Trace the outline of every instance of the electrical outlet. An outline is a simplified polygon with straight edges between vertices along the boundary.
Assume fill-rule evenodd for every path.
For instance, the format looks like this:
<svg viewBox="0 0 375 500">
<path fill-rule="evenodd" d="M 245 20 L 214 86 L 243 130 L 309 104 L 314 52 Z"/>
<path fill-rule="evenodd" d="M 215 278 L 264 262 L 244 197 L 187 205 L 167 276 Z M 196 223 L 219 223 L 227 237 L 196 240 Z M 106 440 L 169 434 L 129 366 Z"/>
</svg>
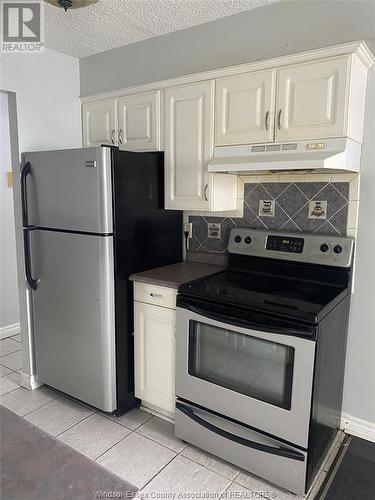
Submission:
<svg viewBox="0 0 375 500">
<path fill-rule="evenodd" d="M 186 233 L 186 232 L 190 235 L 187 237 L 192 238 L 192 223 L 186 222 L 184 224 L 184 233 Z"/>
</svg>

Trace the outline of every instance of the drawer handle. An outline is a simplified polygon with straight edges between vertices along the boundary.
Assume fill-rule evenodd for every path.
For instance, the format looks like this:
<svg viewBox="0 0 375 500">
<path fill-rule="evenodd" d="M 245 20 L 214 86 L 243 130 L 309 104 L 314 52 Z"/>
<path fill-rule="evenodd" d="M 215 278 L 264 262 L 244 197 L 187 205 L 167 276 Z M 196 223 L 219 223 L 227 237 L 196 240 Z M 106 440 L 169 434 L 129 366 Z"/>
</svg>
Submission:
<svg viewBox="0 0 375 500">
<path fill-rule="evenodd" d="M 161 298 L 162 296 L 161 294 L 157 294 L 157 293 L 150 292 L 150 296 L 154 298 Z"/>
<path fill-rule="evenodd" d="M 241 436 L 238 436 L 232 433 L 218 427 L 195 414 L 193 410 L 187 407 L 180 402 L 176 402 L 176 409 L 177 409 L 201 426 L 218 435 L 236 443 L 259 451 L 299 461 L 304 461 L 305 459 L 303 454 L 297 451 L 281 447 L 275 447 L 246 439 Z"/>
</svg>

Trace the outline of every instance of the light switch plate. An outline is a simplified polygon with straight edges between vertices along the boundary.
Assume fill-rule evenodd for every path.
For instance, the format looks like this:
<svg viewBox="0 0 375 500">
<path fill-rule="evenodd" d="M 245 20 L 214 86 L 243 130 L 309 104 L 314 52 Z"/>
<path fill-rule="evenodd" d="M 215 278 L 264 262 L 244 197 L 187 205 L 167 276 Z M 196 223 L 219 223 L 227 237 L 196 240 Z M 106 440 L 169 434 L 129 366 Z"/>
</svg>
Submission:
<svg viewBox="0 0 375 500">
<path fill-rule="evenodd" d="M 7 171 L 9 172 L 6 172 L 7 178 L 7 187 L 9 188 L 13 188 L 13 176 L 11 171 Z"/>
</svg>

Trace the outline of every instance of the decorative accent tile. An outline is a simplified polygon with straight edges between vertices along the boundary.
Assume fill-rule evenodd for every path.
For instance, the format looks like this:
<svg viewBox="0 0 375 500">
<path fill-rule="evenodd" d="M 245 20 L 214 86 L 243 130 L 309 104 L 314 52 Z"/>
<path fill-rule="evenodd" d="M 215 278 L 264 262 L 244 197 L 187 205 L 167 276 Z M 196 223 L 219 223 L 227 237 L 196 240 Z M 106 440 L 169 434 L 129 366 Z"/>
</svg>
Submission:
<svg viewBox="0 0 375 500">
<path fill-rule="evenodd" d="M 215 239 L 220 239 L 221 237 L 221 223 L 208 222 L 208 238 Z"/>
<path fill-rule="evenodd" d="M 314 200 L 309 202 L 308 214 L 308 218 L 311 219 L 315 219 L 326 220 L 327 218 L 327 201 L 323 200 Z"/>
<path fill-rule="evenodd" d="M 259 205 L 258 214 L 259 216 L 268 217 L 274 217 L 275 215 L 275 201 L 276 200 L 273 199 L 269 200 L 259 200 Z"/>
<path fill-rule="evenodd" d="M 290 232 L 302 232 L 339 235 L 346 235 L 347 227 L 355 227 L 358 202 L 350 202 L 350 209 L 348 215 L 349 195 L 357 197 L 358 186 L 352 187 L 346 177 L 335 177 L 336 182 L 323 182 L 324 178 L 329 180 L 332 176 L 325 177 L 318 175 L 310 175 L 307 182 L 299 182 L 302 176 L 289 177 L 284 175 L 280 175 L 277 182 L 272 182 L 271 176 L 258 177 L 254 176 L 242 177 L 244 181 L 243 217 L 236 217 L 231 213 L 224 216 L 205 216 L 189 215 L 189 220 L 193 227 L 193 236 L 189 242 L 189 249 L 193 250 L 226 253 L 230 231 L 234 226 L 261 229 L 283 230 Z M 309 218 L 309 204 L 311 202 L 326 202 L 326 219 L 319 218 L 313 219 Z M 259 215 L 259 207 L 262 200 L 274 201 L 275 211 L 273 216 L 265 215 Z M 220 238 L 208 238 L 208 223 L 221 224 L 221 233 Z M 358 182 L 358 177 L 354 176 L 351 183 Z M 312 181 L 312 177 L 316 178 L 319 182 Z M 298 182 L 290 182 L 294 179 Z M 258 182 L 260 180 L 269 182 Z"/>
</svg>

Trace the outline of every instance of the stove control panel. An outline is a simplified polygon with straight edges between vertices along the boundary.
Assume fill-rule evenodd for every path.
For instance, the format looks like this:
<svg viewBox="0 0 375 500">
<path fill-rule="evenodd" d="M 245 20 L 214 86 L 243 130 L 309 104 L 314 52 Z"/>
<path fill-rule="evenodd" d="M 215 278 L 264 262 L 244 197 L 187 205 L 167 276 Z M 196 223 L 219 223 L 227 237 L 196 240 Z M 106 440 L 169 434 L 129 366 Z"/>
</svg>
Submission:
<svg viewBox="0 0 375 500">
<path fill-rule="evenodd" d="M 347 237 L 333 236 L 327 235 L 286 233 L 279 231 L 265 231 L 253 229 L 239 228 L 233 228 L 230 236 L 228 248 L 230 253 L 252 256 L 262 257 L 339 267 L 351 267 L 354 248 L 354 239 Z"/>
<path fill-rule="evenodd" d="M 297 237 L 290 237 L 273 235 L 269 235 L 266 240 L 266 249 L 269 250 L 288 252 L 297 253 L 302 253 L 304 246 L 304 239 Z"/>
</svg>

